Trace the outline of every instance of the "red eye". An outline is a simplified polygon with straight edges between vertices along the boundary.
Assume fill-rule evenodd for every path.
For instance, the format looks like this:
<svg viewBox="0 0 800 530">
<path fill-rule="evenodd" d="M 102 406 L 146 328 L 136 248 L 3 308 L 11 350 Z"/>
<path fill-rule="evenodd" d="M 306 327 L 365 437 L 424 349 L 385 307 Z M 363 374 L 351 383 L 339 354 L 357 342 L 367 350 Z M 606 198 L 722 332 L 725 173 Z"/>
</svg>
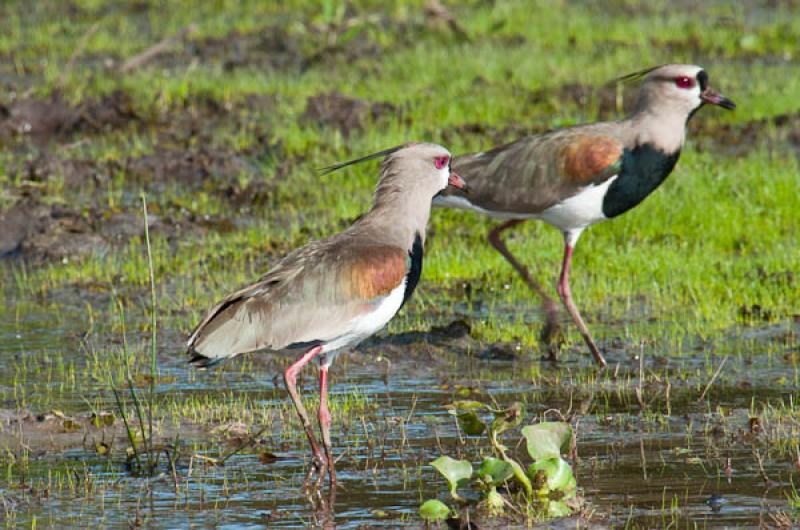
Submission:
<svg viewBox="0 0 800 530">
<path fill-rule="evenodd" d="M 680 76 L 675 78 L 675 82 L 676 86 L 683 89 L 687 89 L 691 88 L 695 86 L 695 81 L 691 77 L 685 76 Z"/>
<path fill-rule="evenodd" d="M 450 157 L 445 155 L 445 156 L 438 157 L 434 158 L 435 167 L 438 169 L 442 169 L 448 165 Z"/>
</svg>

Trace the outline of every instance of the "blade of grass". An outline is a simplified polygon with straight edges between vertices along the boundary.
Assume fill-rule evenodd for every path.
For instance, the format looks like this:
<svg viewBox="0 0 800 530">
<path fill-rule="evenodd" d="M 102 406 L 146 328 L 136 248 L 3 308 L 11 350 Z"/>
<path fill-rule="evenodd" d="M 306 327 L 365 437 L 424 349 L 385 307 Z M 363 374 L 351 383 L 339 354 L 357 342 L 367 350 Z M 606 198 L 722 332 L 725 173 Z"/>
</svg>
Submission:
<svg viewBox="0 0 800 530">
<path fill-rule="evenodd" d="M 151 244 L 149 234 L 149 227 L 146 194 L 142 191 L 141 196 L 144 224 L 144 230 L 147 253 L 150 285 L 151 305 L 151 368 L 150 387 L 148 409 L 148 425 L 149 435 L 152 444 L 153 430 L 153 409 L 155 397 L 155 386 L 157 374 L 157 360 L 156 356 L 157 348 L 157 335 L 156 321 L 157 303 L 153 264 Z"/>
<path fill-rule="evenodd" d="M 125 427 L 128 438 L 134 453 L 134 457 L 137 463 L 137 467 L 141 470 L 141 463 L 135 441 L 135 438 L 128 421 L 126 411 L 119 396 L 117 389 L 112 384 L 112 391 L 113 393 Z"/>
</svg>

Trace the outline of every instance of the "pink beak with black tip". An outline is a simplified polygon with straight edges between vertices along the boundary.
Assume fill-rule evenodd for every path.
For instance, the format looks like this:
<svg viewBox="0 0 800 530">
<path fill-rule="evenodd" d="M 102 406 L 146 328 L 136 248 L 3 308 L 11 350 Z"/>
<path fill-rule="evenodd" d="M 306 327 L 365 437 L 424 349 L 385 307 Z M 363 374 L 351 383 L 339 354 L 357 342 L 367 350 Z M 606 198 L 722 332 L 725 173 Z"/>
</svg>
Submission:
<svg viewBox="0 0 800 530">
<path fill-rule="evenodd" d="M 712 88 L 709 87 L 701 92 L 700 97 L 702 101 L 708 104 L 716 105 L 729 110 L 732 110 L 736 108 L 735 103 Z"/>
<path fill-rule="evenodd" d="M 468 192 L 468 188 L 467 184 L 462 177 L 461 177 L 456 173 L 451 170 L 448 180 L 448 184 L 453 187 Z"/>
</svg>

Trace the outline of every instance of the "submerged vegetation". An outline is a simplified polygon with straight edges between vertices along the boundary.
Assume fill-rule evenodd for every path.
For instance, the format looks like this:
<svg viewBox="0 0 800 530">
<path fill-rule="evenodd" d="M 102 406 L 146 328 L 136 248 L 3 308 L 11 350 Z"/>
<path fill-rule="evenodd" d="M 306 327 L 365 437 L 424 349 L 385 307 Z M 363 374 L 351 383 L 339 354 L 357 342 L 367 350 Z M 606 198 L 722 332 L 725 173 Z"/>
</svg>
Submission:
<svg viewBox="0 0 800 530">
<path fill-rule="evenodd" d="M 742 524 L 790 527 L 800 519 L 797 489 L 800 373 L 800 163 L 800 78 L 796 73 L 800 21 L 790 2 L 706 3 L 676 9 L 673 3 L 475 2 L 175 2 L 2 2 L 0 14 L 0 251 L 0 444 L 2 519 L 6 527 L 101 525 L 204 525 L 325 526 L 332 516 L 314 510 L 299 488 L 307 465 L 303 432 L 277 379 L 289 358 L 249 354 L 208 373 L 189 369 L 182 348 L 190 326 L 220 295 L 255 278 L 290 249 L 340 229 L 367 209 L 378 169 L 370 163 L 320 178 L 316 168 L 411 140 L 440 142 L 458 155 L 552 128 L 621 115 L 633 91 L 604 84 L 619 75 L 664 62 L 694 62 L 707 68 L 712 83 L 740 105 L 732 114 L 704 108 L 690 121 L 687 146 L 671 178 L 638 209 L 587 231 L 576 254 L 572 289 L 611 367 L 596 373 L 577 331 L 569 324 L 558 364 L 543 362 L 538 337 L 543 321 L 537 300 L 484 238 L 493 222 L 466 212 L 434 210 L 421 287 L 386 331 L 332 368 L 334 440 L 343 491 L 333 506 L 337 525 L 423 526 L 425 520 L 466 513 L 482 528 L 545 517 L 538 493 L 574 495 L 570 523 L 638 527 Z M 508 243 L 544 285 L 554 285 L 561 249 L 558 231 L 532 221 L 518 228 Z M 554 419 L 573 430 L 568 444 L 542 456 L 532 429 Z M 316 408 L 310 373 L 303 378 L 310 413 Z M 447 494 L 439 472 L 456 480 Z"/>
</svg>

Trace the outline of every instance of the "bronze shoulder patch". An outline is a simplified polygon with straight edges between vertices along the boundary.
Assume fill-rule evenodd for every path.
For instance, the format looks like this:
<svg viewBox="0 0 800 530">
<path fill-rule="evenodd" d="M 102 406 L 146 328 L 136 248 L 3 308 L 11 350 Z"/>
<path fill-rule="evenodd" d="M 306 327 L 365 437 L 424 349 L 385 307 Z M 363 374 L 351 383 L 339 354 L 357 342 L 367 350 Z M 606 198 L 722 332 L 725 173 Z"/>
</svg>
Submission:
<svg viewBox="0 0 800 530">
<path fill-rule="evenodd" d="M 588 184 L 598 177 L 603 176 L 607 169 L 615 165 L 623 155 L 623 146 L 621 142 L 613 138 L 605 136 L 579 136 L 570 140 L 560 151 L 559 155 L 562 160 L 563 174 L 566 179 L 577 184 Z"/>
<path fill-rule="evenodd" d="M 355 297 L 367 300 L 388 294 L 400 284 L 407 273 L 407 257 L 401 248 L 388 246 L 378 246 L 364 249 L 352 263 L 349 276 L 351 292 Z"/>
</svg>

